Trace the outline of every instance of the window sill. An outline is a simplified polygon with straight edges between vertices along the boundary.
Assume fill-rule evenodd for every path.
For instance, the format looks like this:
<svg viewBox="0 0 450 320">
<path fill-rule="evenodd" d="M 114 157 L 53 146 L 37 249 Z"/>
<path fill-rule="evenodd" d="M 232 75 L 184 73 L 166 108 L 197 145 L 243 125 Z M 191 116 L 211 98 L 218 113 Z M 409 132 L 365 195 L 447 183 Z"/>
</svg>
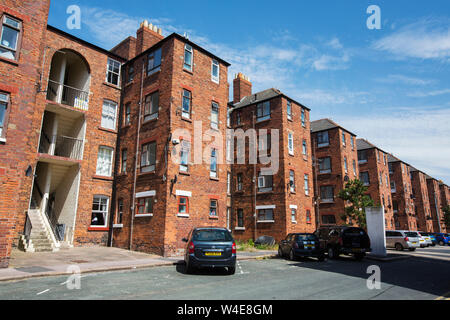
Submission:
<svg viewBox="0 0 450 320">
<path fill-rule="evenodd" d="M 121 126 L 121 129 L 127 129 L 131 127 L 131 124 L 128 124 Z"/>
<path fill-rule="evenodd" d="M 138 176 L 143 176 L 156 174 L 156 170 L 152 170 L 154 171 L 144 172 L 142 172 L 138 173 Z"/>
<path fill-rule="evenodd" d="M 289 118 L 288 116 L 287 120 L 291 122 L 295 121 L 292 119 L 294 118 Z"/>
<path fill-rule="evenodd" d="M 209 216 L 209 219 L 215 220 L 219 220 L 219 217 L 215 216 Z"/>
<path fill-rule="evenodd" d="M 113 88 L 117 90 L 121 90 L 122 88 L 118 85 L 113 84 L 106 82 L 102 83 L 106 86 Z"/>
<path fill-rule="evenodd" d="M 233 230 L 238 231 L 244 231 L 247 229 L 244 227 L 237 227 Z"/>
<path fill-rule="evenodd" d="M 117 130 L 111 129 L 100 127 L 98 127 L 99 130 L 111 133 L 117 134 L 118 132 Z"/>
<path fill-rule="evenodd" d="M 192 70 L 189 70 L 183 67 L 183 71 L 191 75 L 195 75 L 194 74 Z"/>
<path fill-rule="evenodd" d="M 317 148 L 326 148 L 330 146 L 331 145 L 328 144 L 324 145 L 318 145 Z"/>
<path fill-rule="evenodd" d="M 179 213 L 178 212 L 177 217 L 184 218 L 188 218 L 191 216 L 188 214 L 183 214 Z"/>
<path fill-rule="evenodd" d="M 192 175 L 188 172 L 185 172 L 179 171 L 179 175 L 190 176 Z"/>
<path fill-rule="evenodd" d="M 256 124 L 262 124 L 266 122 L 270 122 L 271 120 L 271 118 L 267 119 L 259 120 L 256 120 Z"/>
<path fill-rule="evenodd" d="M 153 217 L 153 214 L 137 214 L 136 213 L 135 218 L 142 218 L 149 217 Z"/>
<path fill-rule="evenodd" d="M 216 177 L 210 177 L 210 180 L 215 181 L 219 181 L 220 179 Z"/>
<path fill-rule="evenodd" d="M 142 124 L 142 126 L 148 125 L 148 124 L 156 122 L 159 120 L 159 116 L 156 117 L 149 120 L 144 121 Z"/>
<path fill-rule="evenodd" d="M 119 229 L 123 228 L 123 224 L 114 224 L 113 227 L 115 229 Z"/>
<path fill-rule="evenodd" d="M 181 116 L 181 120 L 191 123 L 193 122 L 192 119 Z"/>
<path fill-rule="evenodd" d="M 113 181 L 114 179 L 113 177 L 103 176 L 95 175 L 94 174 L 93 179 L 102 180 L 109 181 Z"/>
<path fill-rule="evenodd" d="M 275 221 L 273 220 L 258 220 L 257 223 L 275 223 Z"/>
<path fill-rule="evenodd" d="M 274 194 L 274 193 L 273 189 L 272 191 L 268 191 L 260 192 L 258 190 L 257 194 L 259 195 Z"/>
<path fill-rule="evenodd" d="M 102 232 L 109 231 L 109 228 L 107 227 L 96 227 L 92 226 L 88 228 L 88 231 L 95 231 Z"/>
<path fill-rule="evenodd" d="M 7 139 L 6 141 L 6 138 L 0 138 L 0 143 L 6 143 Z"/>
<path fill-rule="evenodd" d="M 18 61 L 10 59 L 4 57 L 0 57 L 0 61 L 1 61 L 11 64 L 15 66 L 19 66 L 19 65 Z"/>
<path fill-rule="evenodd" d="M 295 221 L 291 221 L 292 223 L 293 224 L 297 224 L 299 222 Z"/>
</svg>

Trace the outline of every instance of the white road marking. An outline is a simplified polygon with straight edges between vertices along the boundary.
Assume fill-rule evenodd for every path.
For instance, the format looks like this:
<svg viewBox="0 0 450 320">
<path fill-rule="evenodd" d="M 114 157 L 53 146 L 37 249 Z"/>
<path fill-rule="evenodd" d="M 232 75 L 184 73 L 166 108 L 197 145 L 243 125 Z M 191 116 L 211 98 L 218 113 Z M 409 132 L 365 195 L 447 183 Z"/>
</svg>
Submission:
<svg viewBox="0 0 450 320">
<path fill-rule="evenodd" d="M 36 294 L 36 295 L 40 295 L 45 293 L 51 290 L 49 289 L 47 289 L 43 291 Z"/>
</svg>

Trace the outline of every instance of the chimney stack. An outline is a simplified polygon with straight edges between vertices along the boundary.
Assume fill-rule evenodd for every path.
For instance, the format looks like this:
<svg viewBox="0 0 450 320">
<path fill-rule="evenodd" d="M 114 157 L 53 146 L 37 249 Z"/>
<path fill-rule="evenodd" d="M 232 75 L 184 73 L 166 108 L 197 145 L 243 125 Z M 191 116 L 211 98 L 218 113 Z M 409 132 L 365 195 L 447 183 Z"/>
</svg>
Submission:
<svg viewBox="0 0 450 320">
<path fill-rule="evenodd" d="M 147 49 L 151 47 L 163 39 L 165 38 L 162 34 L 162 29 L 148 22 L 148 20 L 146 20 L 141 23 L 140 27 L 137 31 L 136 44 L 136 55 L 140 54 Z"/>
<path fill-rule="evenodd" d="M 249 77 L 248 77 L 241 73 L 238 73 L 235 77 L 235 78 L 233 82 L 233 98 L 234 98 L 233 102 L 234 104 L 240 102 L 244 97 L 249 96 L 252 94 L 252 84 L 250 81 Z"/>
</svg>

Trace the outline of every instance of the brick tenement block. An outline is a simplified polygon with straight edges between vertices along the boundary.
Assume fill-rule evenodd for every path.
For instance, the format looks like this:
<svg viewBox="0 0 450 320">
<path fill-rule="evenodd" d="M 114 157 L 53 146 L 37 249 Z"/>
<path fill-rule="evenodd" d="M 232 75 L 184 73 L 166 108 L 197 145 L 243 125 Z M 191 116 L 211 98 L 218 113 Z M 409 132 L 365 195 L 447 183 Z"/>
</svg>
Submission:
<svg viewBox="0 0 450 320">
<path fill-rule="evenodd" d="M 428 195 L 430 202 L 431 215 L 433 226 L 434 232 L 445 232 L 446 229 L 442 219 L 443 218 L 443 214 L 441 196 L 439 188 L 439 181 L 427 175 L 427 183 Z"/>
<path fill-rule="evenodd" d="M 357 163 L 356 135 L 329 119 L 324 119 L 311 122 L 311 131 L 313 147 L 313 155 L 315 159 L 314 174 L 316 183 L 314 191 L 317 201 L 320 220 L 320 225 L 335 224 L 352 224 L 352 221 L 344 221 L 341 217 L 345 212 L 345 202 L 338 197 L 340 191 L 345 188 L 346 183 L 359 177 L 359 169 Z M 327 143 L 323 140 L 319 140 L 319 136 L 323 139 L 328 136 Z"/>
<path fill-rule="evenodd" d="M 417 219 L 417 229 L 420 231 L 430 232 L 434 232 L 433 228 L 433 224 L 431 219 L 431 215 L 430 200 L 428 194 L 428 189 L 426 179 L 426 174 L 414 168 L 411 168 L 412 186 L 414 193 L 414 206 L 416 211 Z"/>
</svg>

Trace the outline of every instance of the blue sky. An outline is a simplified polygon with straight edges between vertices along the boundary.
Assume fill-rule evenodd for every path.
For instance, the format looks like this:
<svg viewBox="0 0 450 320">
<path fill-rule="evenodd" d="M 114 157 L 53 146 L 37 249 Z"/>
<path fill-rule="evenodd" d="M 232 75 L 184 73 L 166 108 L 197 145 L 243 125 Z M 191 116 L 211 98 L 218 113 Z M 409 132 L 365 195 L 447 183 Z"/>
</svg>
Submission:
<svg viewBox="0 0 450 320">
<path fill-rule="evenodd" d="M 242 72 L 251 78 L 256 92 L 274 86 L 312 109 L 311 116 L 313 120 L 328 117 L 355 133 L 421 170 L 450 185 L 450 4 L 449 0 L 419 1 L 371 1 L 357 0 L 335 1 L 281 1 L 277 2 L 261 0 L 257 1 L 140 1 L 59 0 L 51 2 L 49 24 L 109 50 L 128 35 L 134 35 L 141 21 L 146 19 L 162 28 L 165 35 L 175 32 L 188 34 L 189 38 L 232 64 L 229 73 L 229 82 L 235 73 Z M 66 26 L 66 8 L 73 3 L 81 7 L 81 30 L 68 30 Z M 382 30 L 369 30 L 365 23 L 370 14 L 365 13 L 369 5 L 378 5 L 381 10 Z"/>
</svg>

